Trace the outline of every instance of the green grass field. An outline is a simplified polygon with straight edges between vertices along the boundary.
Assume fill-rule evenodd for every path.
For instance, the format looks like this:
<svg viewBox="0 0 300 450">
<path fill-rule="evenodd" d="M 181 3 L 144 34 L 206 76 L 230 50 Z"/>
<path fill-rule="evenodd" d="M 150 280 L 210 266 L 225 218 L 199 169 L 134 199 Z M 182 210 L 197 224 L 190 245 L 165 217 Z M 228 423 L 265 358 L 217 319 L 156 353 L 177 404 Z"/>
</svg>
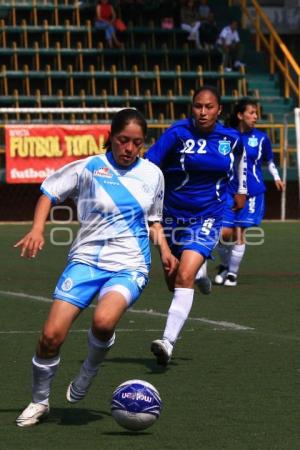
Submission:
<svg viewBox="0 0 300 450">
<path fill-rule="evenodd" d="M 62 350 L 62 363 L 53 384 L 50 416 L 43 424 L 27 429 L 19 429 L 14 423 L 15 418 L 30 400 L 31 378 L 31 359 L 41 327 L 50 305 L 50 298 L 58 276 L 65 265 L 67 248 L 48 244 L 36 260 L 21 259 L 12 244 L 29 229 L 29 225 L 0 225 L 0 280 L 0 339 L 1 351 L 0 450 L 73 450 L 90 449 L 113 450 L 152 450 L 156 448 L 175 450 L 298 450 L 300 446 L 300 337 L 299 322 L 300 312 L 299 223 L 264 223 L 265 243 L 261 246 L 249 246 L 240 272 L 239 285 L 235 288 L 214 287 L 210 296 L 203 296 L 197 291 L 190 317 L 176 346 L 172 363 L 165 369 L 157 366 L 149 350 L 151 341 L 161 336 L 170 297 L 163 281 L 160 265 L 155 249 L 150 283 L 132 312 L 128 312 L 119 325 L 116 342 L 85 400 L 73 407 L 64 400 L 66 387 L 78 369 L 86 354 L 86 335 L 93 309 L 86 310 L 75 324 Z M 163 410 L 160 418 L 154 426 L 143 432 L 131 433 L 120 428 L 110 415 L 110 394 L 119 383 L 131 378 L 145 379 L 157 387 L 163 400 Z M 217 262 L 210 262 L 209 271 L 213 276 Z"/>
</svg>

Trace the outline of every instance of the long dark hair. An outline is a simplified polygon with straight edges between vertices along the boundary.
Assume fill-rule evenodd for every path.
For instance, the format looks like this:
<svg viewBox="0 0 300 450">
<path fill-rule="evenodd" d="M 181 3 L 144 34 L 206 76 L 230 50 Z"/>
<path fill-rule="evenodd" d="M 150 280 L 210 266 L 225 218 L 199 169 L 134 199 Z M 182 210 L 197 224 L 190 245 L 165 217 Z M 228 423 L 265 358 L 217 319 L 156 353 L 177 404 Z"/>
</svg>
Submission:
<svg viewBox="0 0 300 450">
<path fill-rule="evenodd" d="M 240 120 L 239 121 L 238 114 L 240 113 L 244 113 L 246 109 L 249 105 L 257 107 L 257 102 L 249 97 L 245 97 L 241 99 L 235 104 L 233 111 L 229 117 L 227 121 L 228 126 L 235 128 L 237 128 L 239 124 Z"/>
<path fill-rule="evenodd" d="M 117 113 L 113 118 L 111 124 L 111 130 L 108 138 L 105 144 L 106 151 L 111 151 L 111 138 L 115 135 L 119 133 L 131 122 L 135 122 L 141 127 L 144 137 L 146 137 L 147 131 L 147 123 L 144 117 L 140 112 L 135 109 L 131 108 L 124 108 Z"/>
</svg>

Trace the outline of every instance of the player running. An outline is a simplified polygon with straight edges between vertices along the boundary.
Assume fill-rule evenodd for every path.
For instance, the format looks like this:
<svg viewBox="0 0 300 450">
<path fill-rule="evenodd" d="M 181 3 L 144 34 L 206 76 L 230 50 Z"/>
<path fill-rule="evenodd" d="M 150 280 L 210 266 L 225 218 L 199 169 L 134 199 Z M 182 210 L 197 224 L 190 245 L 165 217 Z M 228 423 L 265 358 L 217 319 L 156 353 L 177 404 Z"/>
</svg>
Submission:
<svg viewBox="0 0 300 450">
<path fill-rule="evenodd" d="M 273 177 L 276 187 L 279 191 L 283 191 L 285 187 L 281 180 L 277 169 L 273 161 L 274 157 L 272 150 L 271 143 L 267 135 L 263 132 L 255 127 L 258 118 L 257 103 L 253 100 L 249 98 L 243 98 L 236 105 L 229 122 L 229 125 L 240 130 L 247 157 L 247 180 L 248 196 L 244 208 L 238 211 L 233 211 L 232 206 L 234 201 L 233 194 L 236 189 L 237 181 L 235 177 L 230 185 L 230 189 L 227 198 L 227 204 L 224 215 L 222 233 L 222 240 L 217 247 L 221 260 L 219 271 L 214 280 L 216 284 L 222 284 L 233 287 L 237 285 L 237 276 L 246 248 L 246 230 L 251 227 L 258 227 L 264 217 L 265 207 L 264 194 L 266 189 L 263 178 L 262 166 L 265 162 L 269 171 Z"/>
<path fill-rule="evenodd" d="M 239 179 L 235 197 L 235 208 L 242 208 L 246 199 L 246 160 L 240 136 L 236 130 L 224 127 L 217 121 L 222 110 L 219 93 L 213 86 L 203 86 L 193 96 L 191 117 L 179 121 L 169 128 L 147 152 L 146 157 L 162 169 L 165 179 L 165 193 L 163 221 L 165 232 L 172 252 L 180 261 L 176 272 L 166 274 L 166 280 L 169 287 L 174 293 L 162 339 L 158 339 L 152 342 L 151 349 L 160 364 L 167 364 L 171 357 L 174 345 L 183 326 L 189 315 L 193 303 L 195 278 L 199 270 L 218 243 L 229 180 L 235 165 Z"/>
<path fill-rule="evenodd" d="M 58 282 L 54 292 L 54 300 L 39 340 L 36 352 L 32 360 L 33 379 L 32 390 L 32 401 L 16 420 L 17 426 L 24 427 L 36 424 L 49 413 L 49 400 L 51 385 L 60 361 L 59 352 L 73 322 L 92 301 L 95 296 L 99 298 L 88 335 L 88 354 L 78 374 L 69 385 L 66 396 L 69 402 L 74 403 L 84 398 L 102 362 L 115 341 L 115 327 L 125 312 L 137 300 L 147 283 L 150 264 L 149 225 L 151 238 L 158 244 L 164 269 L 171 274 L 177 262 L 172 255 L 162 232 L 161 218 L 164 189 L 163 174 L 154 164 L 138 157 L 146 136 L 147 126 L 143 116 L 134 109 L 123 109 L 113 119 L 106 155 L 97 155 L 68 164 L 46 179 L 41 186 L 43 194 L 37 203 L 32 230 L 14 246 L 21 248 L 21 256 L 35 257 L 44 245 L 44 227 L 52 204 L 61 203 L 68 197 L 73 198 L 77 205 L 78 218 L 81 227 L 68 255 L 68 263 Z"/>
</svg>

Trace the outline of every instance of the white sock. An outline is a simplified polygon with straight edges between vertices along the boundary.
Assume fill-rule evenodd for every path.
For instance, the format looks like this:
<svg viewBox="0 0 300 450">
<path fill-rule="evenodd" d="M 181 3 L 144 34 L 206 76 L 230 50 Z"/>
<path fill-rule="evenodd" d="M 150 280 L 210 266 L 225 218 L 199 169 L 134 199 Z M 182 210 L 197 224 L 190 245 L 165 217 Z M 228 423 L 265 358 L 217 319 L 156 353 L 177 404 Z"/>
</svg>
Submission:
<svg viewBox="0 0 300 450">
<path fill-rule="evenodd" d="M 168 312 L 168 316 L 163 336 L 163 339 L 167 339 L 171 344 L 175 343 L 182 328 L 189 315 L 193 303 L 194 289 L 186 288 L 175 288 L 173 298 Z"/>
<path fill-rule="evenodd" d="M 245 244 L 235 244 L 231 252 L 231 256 L 230 258 L 228 272 L 236 274 L 238 273 L 241 262 L 243 258 L 245 252 L 246 246 Z"/>
<path fill-rule="evenodd" d="M 226 267 L 228 267 L 229 263 L 229 261 L 233 245 L 229 243 L 223 244 L 219 242 L 217 246 L 217 250 L 221 261 L 221 264 Z"/>
<path fill-rule="evenodd" d="M 105 358 L 109 350 L 115 342 L 115 333 L 109 341 L 102 341 L 95 337 L 90 329 L 88 333 L 88 354 L 82 365 L 78 374 L 73 382 L 80 391 L 80 389 L 85 390 L 89 386 L 93 378 L 97 375 L 99 368 L 101 364 Z"/>
<path fill-rule="evenodd" d="M 206 278 L 207 276 L 207 262 L 206 259 L 198 271 L 196 275 L 195 279 L 198 280 L 202 278 Z"/>
<path fill-rule="evenodd" d="M 83 364 L 83 366 L 88 372 L 92 372 L 96 374 L 98 370 L 100 365 L 105 358 L 107 353 L 114 343 L 115 341 L 115 332 L 110 340 L 106 341 L 102 341 L 97 338 L 93 335 L 91 328 L 88 333 L 88 354 Z"/>
<path fill-rule="evenodd" d="M 49 399 L 51 387 L 52 382 L 59 365 L 60 360 L 59 356 L 49 359 L 44 358 L 40 358 L 35 355 L 32 360 L 32 401 L 35 403 L 41 403 L 45 405 L 49 405 Z"/>
</svg>

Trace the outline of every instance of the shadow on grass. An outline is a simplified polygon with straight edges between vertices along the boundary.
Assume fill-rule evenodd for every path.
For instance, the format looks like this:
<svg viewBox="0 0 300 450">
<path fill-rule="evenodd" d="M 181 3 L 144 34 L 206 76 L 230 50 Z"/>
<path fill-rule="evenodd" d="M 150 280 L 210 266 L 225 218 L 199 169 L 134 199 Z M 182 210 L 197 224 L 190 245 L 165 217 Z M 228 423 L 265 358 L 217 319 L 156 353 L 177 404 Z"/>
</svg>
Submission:
<svg viewBox="0 0 300 450">
<path fill-rule="evenodd" d="M 92 422 L 99 421 L 111 416 L 110 412 L 106 411 L 94 410 L 86 408 L 56 408 L 51 407 L 49 416 L 44 419 L 42 419 L 40 423 L 47 425 L 54 424 L 66 426 L 72 425 L 85 425 Z M 18 409 L 0 409 L 0 416 L 2 414 L 15 412 L 16 416 L 21 413 L 22 408 Z M 31 429 L 35 427 L 28 427 L 22 427 L 22 429 Z M 15 419 L 13 419 L 10 423 L 15 424 Z M 1 443 L 0 444 L 0 449 L 2 450 Z"/>
<path fill-rule="evenodd" d="M 55 423 L 66 426 L 71 425 L 85 425 L 91 422 L 103 420 L 107 416 L 111 417 L 109 412 L 103 411 L 94 410 L 81 408 L 51 408 L 50 415 L 45 421 L 45 423 Z"/>
<path fill-rule="evenodd" d="M 102 435 L 111 436 L 120 436 L 124 437 L 129 436 L 138 436 L 142 437 L 144 436 L 153 434 L 153 433 L 146 431 L 131 431 L 123 430 L 125 431 L 109 432 L 105 432 L 101 433 Z"/>
<path fill-rule="evenodd" d="M 105 358 L 104 365 L 113 363 L 117 364 L 136 365 L 141 365 L 147 368 L 149 372 L 154 375 L 164 373 L 171 369 L 176 367 L 180 364 L 192 360 L 192 358 L 182 357 L 177 357 L 173 359 L 169 362 L 167 366 L 158 365 L 154 358 L 124 357 L 116 357 L 112 358 Z M 79 360 L 79 365 L 83 364 L 83 360 Z"/>
<path fill-rule="evenodd" d="M 151 358 L 118 357 L 113 358 L 106 358 L 105 363 L 127 364 L 138 365 L 143 365 L 148 369 L 150 373 L 154 375 L 163 373 L 177 366 L 182 362 L 190 361 L 192 358 L 183 358 L 177 357 L 171 360 L 168 366 L 158 365 L 154 358 L 149 359 Z"/>
</svg>

